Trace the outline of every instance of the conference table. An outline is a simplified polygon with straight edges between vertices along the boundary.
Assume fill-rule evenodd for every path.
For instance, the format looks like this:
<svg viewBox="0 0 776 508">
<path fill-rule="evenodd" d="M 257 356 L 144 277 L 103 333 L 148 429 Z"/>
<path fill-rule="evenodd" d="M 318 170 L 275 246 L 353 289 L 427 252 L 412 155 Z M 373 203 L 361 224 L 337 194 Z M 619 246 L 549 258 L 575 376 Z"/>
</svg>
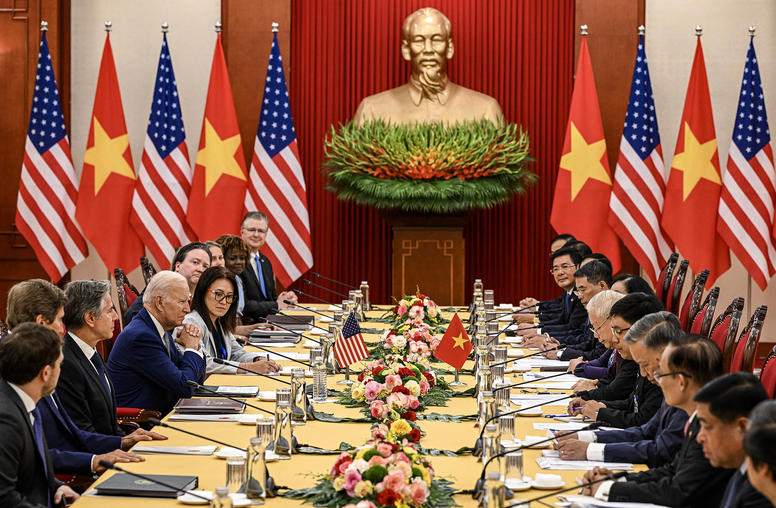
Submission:
<svg viewBox="0 0 776 508">
<path fill-rule="evenodd" d="M 215 456 L 145 454 L 145 462 L 120 464 L 125 470 L 143 474 L 195 475 L 199 477 L 199 489 L 214 491 L 215 487 L 225 485 L 226 461 Z M 304 425 L 293 427 L 297 442 L 331 450 L 337 449 L 343 441 L 358 448 L 370 439 L 370 423 L 357 423 L 309 421 Z M 291 459 L 268 462 L 268 469 L 278 485 L 296 489 L 310 487 L 315 483 L 317 475 L 328 473 L 338 455 L 295 454 Z M 417 422 L 425 434 L 419 443 L 426 449 L 454 450 L 473 445 L 480 429 L 471 421 L 449 422 L 423 420 Z M 164 421 L 186 430 L 222 441 L 239 448 L 247 448 L 250 438 L 255 435 L 255 426 L 231 422 L 170 421 L 168 414 Z M 431 458 L 436 477 L 450 480 L 458 490 L 471 489 L 483 468 L 475 456 L 467 455 L 451 457 L 439 455 Z M 101 507 L 149 507 L 183 505 L 175 499 L 100 496 L 88 494 L 91 488 L 73 505 L 78 508 Z M 248 374 L 213 374 L 205 381 L 206 385 L 247 386 L 259 385 L 262 392 L 285 386 L 275 380 Z M 524 449 L 524 474 L 531 477 L 540 472 L 561 475 L 566 487 L 571 487 L 584 471 L 542 471 L 535 460 L 541 456 L 541 449 Z M 167 428 L 156 429 L 166 435 L 168 440 L 139 443 L 145 446 L 208 446 L 214 443 Z M 445 406 L 428 408 L 426 412 L 453 415 L 469 415 L 477 412 L 476 398 L 471 397 L 452 397 Z M 539 417 L 515 417 L 515 434 L 519 440 L 528 435 L 544 435 L 545 431 L 535 430 L 533 424 L 537 422 L 548 423 L 551 419 Z M 314 405 L 316 410 L 333 414 L 338 417 L 363 417 L 357 408 L 349 408 L 332 401 Z M 373 320 L 384 314 L 385 310 L 373 310 L 366 313 L 367 320 L 360 324 L 362 328 L 383 331 L 391 326 L 387 323 Z M 266 504 L 274 507 L 299 506 L 303 501 L 279 497 L 266 499 Z M 510 502 L 535 497 L 550 491 L 532 489 L 518 492 Z M 478 503 L 469 495 L 455 495 L 455 501 L 463 507 L 475 507 Z M 474 376 L 461 374 L 459 379 L 466 385 L 453 387 L 455 391 L 462 391 L 473 386 Z M 307 353 L 303 340 L 293 347 L 272 349 L 280 353 L 294 352 Z M 328 389 L 341 390 L 346 386 L 338 383 L 344 375 L 329 375 Z M 249 403 L 273 411 L 275 402 L 247 399 Z M 380 340 L 380 333 L 363 333 L 366 343 L 373 344 Z M 544 413 L 563 413 L 561 406 L 546 406 Z M 92 487 L 116 473 L 109 471 L 102 475 Z M 319 321 L 321 316 L 316 315 L 316 325 L 328 329 L 328 323 Z M 468 319 L 467 309 L 458 309 L 459 318 Z M 309 311 L 295 310 L 283 313 L 311 315 Z M 287 360 L 280 360 L 282 366 L 301 366 Z M 516 374 L 507 382 L 520 382 L 523 376 Z M 324 313 L 328 306 L 308 305 Z M 553 496 L 543 502 L 553 504 L 558 500 Z M 463 369 L 471 369 L 473 360 L 468 360 Z M 450 320 L 453 312 L 443 312 L 443 317 Z M 255 409 L 247 407 L 245 413 L 260 413 Z M 564 391 L 548 390 L 562 397 Z M 449 370 L 447 364 L 431 364 Z M 443 376 L 448 382 L 453 380 L 452 374 Z M 246 349 L 265 353 L 247 345 Z M 351 373 L 351 379 L 356 380 L 356 375 Z M 279 377 L 287 382 L 290 377 Z M 353 370 L 361 370 L 356 364 Z"/>
</svg>

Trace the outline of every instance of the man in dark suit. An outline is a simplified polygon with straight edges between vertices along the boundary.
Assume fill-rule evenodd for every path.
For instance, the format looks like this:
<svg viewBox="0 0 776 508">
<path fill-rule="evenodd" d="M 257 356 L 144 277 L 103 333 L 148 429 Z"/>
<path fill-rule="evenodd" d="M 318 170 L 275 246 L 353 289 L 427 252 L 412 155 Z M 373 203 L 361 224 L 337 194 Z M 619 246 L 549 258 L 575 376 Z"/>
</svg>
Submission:
<svg viewBox="0 0 776 508">
<path fill-rule="evenodd" d="M 261 321 L 269 315 L 290 307 L 284 300 L 297 303 L 297 295 L 291 291 L 286 291 L 276 294 L 274 274 L 272 265 L 268 258 L 259 252 L 260 248 L 265 244 L 269 230 L 269 222 L 267 216 L 260 212 L 248 212 L 243 220 L 241 227 L 241 234 L 249 249 L 248 264 L 244 272 L 240 275 L 244 283 L 245 302 L 243 310 L 243 321 L 257 322 Z"/>
<path fill-rule="evenodd" d="M 725 375 L 710 382 L 695 394 L 694 400 L 698 403 L 697 414 L 701 427 L 696 440 L 702 445 L 704 453 L 713 466 L 735 470 L 722 497 L 721 508 L 770 508 L 770 502 L 752 486 L 747 477 L 746 454 L 743 443 L 749 424 L 749 414 L 759 403 L 768 399 L 768 395 L 758 379 L 750 373 L 738 372 Z"/>
<path fill-rule="evenodd" d="M 192 242 L 179 248 L 176 252 L 171 264 L 171 270 L 184 276 L 189 286 L 189 295 L 193 295 L 196 286 L 200 276 L 210 265 L 212 258 L 211 254 L 205 243 L 199 242 Z M 143 300 L 144 289 L 139 296 L 135 299 L 126 312 L 123 317 L 123 324 L 125 328 L 128 325 L 137 313 L 141 311 L 144 305 Z"/>
<path fill-rule="evenodd" d="M 776 401 L 769 400 L 759 403 L 749 415 L 749 427 L 744 439 L 744 449 L 746 453 L 747 475 L 748 480 L 753 487 L 770 501 L 772 505 L 776 505 Z"/>
<path fill-rule="evenodd" d="M 50 507 L 64 500 L 69 504 L 79 497 L 73 490 L 56 480 L 36 404 L 40 398 L 51 393 L 56 385 L 62 360 L 61 343 L 56 333 L 38 324 L 27 323 L 20 326 L 0 343 L 0 433 L 0 506 L 7 507 L 41 508 Z"/>
<path fill-rule="evenodd" d="M 704 337 L 683 334 L 671 342 L 662 355 L 659 368 L 653 375 L 660 384 L 668 404 L 681 409 L 691 416 L 685 430 L 683 441 L 671 462 L 642 472 L 628 473 L 625 481 L 606 481 L 584 488 L 583 493 L 605 501 L 654 503 L 659 505 L 705 508 L 718 508 L 733 471 L 713 466 L 704 454 L 703 447 L 696 440 L 701 428 L 700 420 L 695 414 L 698 403 L 692 398 L 707 383 L 722 374 L 722 355 L 718 347 L 711 341 Z M 583 475 L 586 482 L 603 479 L 612 472 L 604 468 L 595 468 Z"/>
<path fill-rule="evenodd" d="M 137 407 L 156 410 L 165 415 L 173 408 L 178 399 L 192 397 L 193 391 L 187 381 L 203 382 L 205 375 L 205 361 L 199 346 L 201 332 L 194 325 L 184 325 L 174 342 L 170 333 L 175 327 L 181 325 L 189 310 L 189 285 L 183 275 L 170 271 L 162 271 L 153 276 L 143 295 L 144 307 L 118 337 L 110 356 L 108 364 L 108 373 L 114 384 L 117 404 L 124 407 Z M 184 347 L 183 354 L 178 351 L 175 341 Z"/>
</svg>

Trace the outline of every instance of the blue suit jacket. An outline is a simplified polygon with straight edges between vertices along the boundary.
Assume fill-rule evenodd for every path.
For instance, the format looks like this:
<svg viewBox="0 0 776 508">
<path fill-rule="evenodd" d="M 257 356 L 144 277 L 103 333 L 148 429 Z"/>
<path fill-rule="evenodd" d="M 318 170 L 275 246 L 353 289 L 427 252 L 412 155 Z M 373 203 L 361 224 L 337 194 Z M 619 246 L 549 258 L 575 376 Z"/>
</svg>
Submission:
<svg viewBox="0 0 776 508">
<path fill-rule="evenodd" d="M 686 412 L 680 409 L 662 404 L 660 408 L 649 421 L 642 425 L 621 430 L 601 431 L 595 432 L 597 442 L 606 444 L 604 451 L 604 457 L 607 462 L 621 462 L 644 463 L 652 467 L 657 467 L 669 462 L 681 446 L 684 435 L 684 427 L 688 418 Z"/>
<path fill-rule="evenodd" d="M 79 429 L 67 414 L 58 396 L 54 393 L 38 401 L 37 408 L 40 413 L 46 440 L 52 460 L 55 473 L 86 474 L 91 474 L 92 456 L 109 452 L 121 448 L 121 437 L 88 432 Z"/>
<path fill-rule="evenodd" d="M 169 335 L 166 336 L 170 346 L 171 357 L 165 348 L 148 311 L 144 307 L 124 329 L 118 337 L 110 355 L 107 370 L 115 388 L 118 406 L 157 410 L 166 415 L 180 398 L 190 398 L 193 394 L 193 389 L 186 384 L 188 380 L 203 382 L 205 375 L 205 360 L 192 351 L 180 353 Z"/>
</svg>

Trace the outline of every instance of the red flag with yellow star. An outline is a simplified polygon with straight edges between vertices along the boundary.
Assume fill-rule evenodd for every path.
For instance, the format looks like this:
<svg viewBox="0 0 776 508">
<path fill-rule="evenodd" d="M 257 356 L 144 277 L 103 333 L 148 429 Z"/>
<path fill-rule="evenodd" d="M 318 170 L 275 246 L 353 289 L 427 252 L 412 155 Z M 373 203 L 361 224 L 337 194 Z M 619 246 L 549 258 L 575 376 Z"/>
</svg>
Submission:
<svg viewBox="0 0 776 508">
<path fill-rule="evenodd" d="M 221 41 L 221 33 L 217 37 L 203 122 L 187 213 L 187 221 L 201 240 L 213 239 L 228 233 L 239 234 L 247 185 L 247 173 L 231 88 Z"/>
<path fill-rule="evenodd" d="M 686 98 L 665 197 L 661 223 L 681 254 L 690 261 L 690 265 L 695 274 L 707 268 L 711 271 L 707 284 L 711 285 L 715 279 L 730 267 L 729 249 L 716 230 L 717 214 L 722 187 L 716 137 L 713 120 L 710 96 L 701 42 L 698 37 Z"/>
<path fill-rule="evenodd" d="M 586 40 L 583 35 L 581 44 L 569 117 L 556 184 L 551 215 L 551 224 L 557 232 L 571 234 L 591 247 L 593 251 L 603 253 L 611 260 L 613 271 L 617 272 L 620 266 L 620 251 L 618 238 L 608 222 L 609 204 L 612 184 L 596 88 Z"/>
<path fill-rule="evenodd" d="M 139 265 L 139 259 L 144 253 L 143 244 L 128 221 L 135 182 L 135 176 L 115 66 L 108 32 L 106 39 L 99 71 L 92 116 L 82 171 L 76 208 L 76 218 L 85 236 L 92 244 L 108 269 L 120 267 L 127 273 Z"/>
<path fill-rule="evenodd" d="M 458 370 L 463 366 L 473 348 L 473 346 L 457 313 L 453 317 L 446 331 L 436 349 L 434 353 L 435 357 Z"/>
</svg>

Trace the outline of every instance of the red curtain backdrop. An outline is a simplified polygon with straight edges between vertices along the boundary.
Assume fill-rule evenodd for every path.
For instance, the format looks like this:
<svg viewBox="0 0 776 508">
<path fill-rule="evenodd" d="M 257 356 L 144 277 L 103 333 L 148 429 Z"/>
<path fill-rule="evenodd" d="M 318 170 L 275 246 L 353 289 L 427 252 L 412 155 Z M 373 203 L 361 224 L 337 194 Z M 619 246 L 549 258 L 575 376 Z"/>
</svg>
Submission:
<svg viewBox="0 0 776 508">
<path fill-rule="evenodd" d="M 446 0 L 392 0 L 378 1 L 348 0 L 299 0 L 292 3 L 291 78 L 289 95 L 308 189 L 315 272 L 354 284 L 363 279 L 369 280 L 373 303 L 390 302 L 391 230 L 381 216 L 372 209 L 338 201 L 326 188 L 321 166 L 324 140 L 332 124 L 346 123 L 352 117 L 362 97 L 404 84 L 409 76 L 409 66 L 400 56 L 400 26 L 405 17 L 418 8 L 432 6 L 446 14 L 452 22 L 455 54 L 448 67 L 451 81 L 495 97 L 501 104 L 507 121 L 522 124 L 530 134 L 532 156 L 536 159 L 531 168 L 540 178 L 525 196 L 519 196 L 506 206 L 476 214 L 465 230 L 467 294 L 475 277 L 483 279 L 485 287 L 494 289 L 498 301 L 516 303 L 521 296 L 552 297 L 558 291 L 549 274 L 550 208 L 572 88 L 574 37 L 574 2 L 570 0 Z M 298 282 L 293 286 L 329 300 L 337 297 Z"/>
</svg>

